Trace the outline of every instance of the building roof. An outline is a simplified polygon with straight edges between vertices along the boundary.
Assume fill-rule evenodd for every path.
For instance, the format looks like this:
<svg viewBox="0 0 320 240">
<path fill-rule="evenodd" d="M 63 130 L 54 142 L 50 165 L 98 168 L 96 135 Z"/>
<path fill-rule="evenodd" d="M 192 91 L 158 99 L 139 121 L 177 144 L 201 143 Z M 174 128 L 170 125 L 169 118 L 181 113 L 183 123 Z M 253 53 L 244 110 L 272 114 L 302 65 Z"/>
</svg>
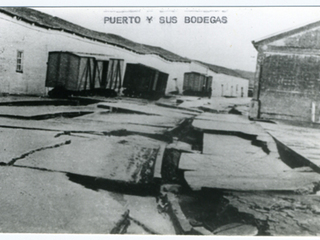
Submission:
<svg viewBox="0 0 320 240">
<path fill-rule="evenodd" d="M 274 41 L 287 37 L 292 35 L 306 31 L 320 26 L 320 21 L 309 23 L 304 25 L 289 29 L 285 30 L 281 32 L 276 33 L 263 38 L 252 41 L 252 43 L 257 50 L 259 46 L 263 44 L 267 44 Z"/>
<path fill-rule="evenodd" d="M 62 30 L 69 33 L 75 34 L 79 36 L 105 43 L 132 51 L 138 54 L 150 54 L 157 55 L 166 60 L 176 62 L 190 62 L 189 58 L 185 58 L 178 55 L 162 48 L 138 43 L 134 42 L 130 40 L 114 34 L 107 33 L 91 30 L 67 21 L 33 9 L 24 7 L 1 7 L 0 12 L 4 13 L 11 16 L 15 16 L 19 19 L 29 23 L 32 23 L 37 26 L 49 29 L 58 30 Z"/>
<path fill-rule="evenodd" d="M 203 65 L 207 67 L 212 71 L 216 73 L 223 74 L 235 77 L 244 78 L 243 76 L 236 71 L 232 69 L 227 68 L 220 66 L 207 63 L 196 60 L 194 60 L 194 61 Z"/>
</svg>

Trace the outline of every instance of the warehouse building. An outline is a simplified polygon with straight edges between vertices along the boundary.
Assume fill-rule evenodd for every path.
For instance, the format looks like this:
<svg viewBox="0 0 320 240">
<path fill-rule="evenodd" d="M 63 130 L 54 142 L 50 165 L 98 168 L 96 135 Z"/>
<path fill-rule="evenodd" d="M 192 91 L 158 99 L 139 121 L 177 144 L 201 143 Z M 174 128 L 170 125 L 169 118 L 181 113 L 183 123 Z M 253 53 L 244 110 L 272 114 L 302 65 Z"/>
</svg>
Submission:
<svg viewBox="0 0 320 240">
<path fill-rule="evenodd" d="M 258 57 L 254 85 L 254 93 L 250 111 L 250 118 L 275 119 L 279 119 L 309 122 L 319 122 L 320 114 L 320 97 L 319 93 L 320 87 L 320 55 L 320 21 L 309 24 L 265 38 L 252 42 L 258 53 Z"/>
<path fill-rule="evenodd" d="M 0 8 L 0 22 L 1 26 L 0 43 L 0 72 L 1 76 L 0 87 L 1 93 L 17 94 L 46 95 L 49 89 L 57 84 L 74 90 L 80 90 L 92 87 L 100 87 L 96 84 L 101 82 L 101 87 L 111 87 L 118 91 L 122 89 L 127 63 L 134 64 L 141 64 L 145 66 L 167 74 L 167 85 L 164 92 L 174 91 L 178 87 L 182 88 L 175 79 L 182 79 L 184 71 L 188 68 L 190 61 L 173 53 L 161 48 L 137 43 L 113 34 L 109 34 L 93 31 L 30 8 L 15 7 L 13 8 Z M 70 67 L 69 78 L 73 80 L 67 84 L 67 79 L 62 77 Z M 65 69 L 57 69 L 54 65 L 60 59 Z M 58 74 L 61 78 L 54 83 L 52 74 Z M 74 69 L 77 63 L 82 64 L 79 69 Z M 70 64 L 62 61 L 70 59 Z M 115 58 L 117 62 L 112 69 L 111 65 L 115 63 Z M 158 86 L 163 90 L 163 84 Z M 86 73 L 82 77 L 77 75 Z M 110 83 L 111 77 L 114 81 Z M 107 74 L 102 77 L 102 73 Z"/>
<path fill-rule="evenodd" d="M 212 91 L 212 96 L 247 97 L 247 80 L 242 78 L 229 69 L 188 59 L 161 48 L 134 42 L 117 35 L 94 31 L 30 8 L 20 7 L 6 7 L 0 9 L 0 22 L 1 26 L 0 43 L 0 93 L 39 95 L 47 95 L 52 88 L 65 89 L 73 93 L 98 89 L 106 89 L 130 96 L 151 97 L 159 98 L 167 93 L 189 94 L 191 89 L 191 95 L 200 95 L 204 92 Z"/>
</svg>

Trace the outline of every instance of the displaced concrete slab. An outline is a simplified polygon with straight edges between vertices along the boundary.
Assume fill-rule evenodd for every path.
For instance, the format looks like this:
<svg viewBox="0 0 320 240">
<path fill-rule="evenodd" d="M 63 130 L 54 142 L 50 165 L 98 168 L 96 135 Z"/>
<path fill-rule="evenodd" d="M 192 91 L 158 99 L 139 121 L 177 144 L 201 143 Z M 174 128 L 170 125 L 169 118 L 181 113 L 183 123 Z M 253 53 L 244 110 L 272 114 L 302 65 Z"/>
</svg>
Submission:
<svg viewBox="0 0 320 240">
<path fill-rule="evenodd" d="M 211 99 L 205 98 L 195 97 L 191 97 L 183 96 L 176 99 L 183 101 L 184 102 L 179 105 L 181 107 L 193 107 L 193 108 L 197 107 L 205 110 L 211 112 L 209 111 L 216 112 L 225 112 L 230 110 L 230 107 L 242 105 L 243 106 L 249 105 L 251 99 L 249 98 L 230 98 L 212 97 Z"/>
<path fill-rule="evenodd" d="M 109 103 L 104 102 L 98 104 L 99 109 L 100 108 L 113 109 L 119 109 L 130 112 L 140 114 L 152 115 L 163 116 L 175 117 L 176 116 L 194 116 L 198 114 L 198 113 L 193 112 L 184 110 L 176 109 L 172 109 L 158 106 L 154 104 L 147 104 L 149 105 L 144 104 L 128 103 L 123 102 Z"/>
<path fill-rule="evenodd" d="M 200 120 L 205 120 L 222 122 L 235 123 L 243 123 L 247 124 L 248 123 L 253 123 L 250 121 L 245 117 L 240 115 L 228 114 L 215 114 L 206 112 L 197 116 L 195 119 Z"/>
<path fill-rule="evenodd" d="M 130 219 L 130 224 L 126 233 L 131 234 L 152 234 L 148 229 L 159 234 L 175 234 L 174 228 L 170 221 L 157 212 L 155 197 L 127 195 L 115 192 L 110 192 L 102 190 L 92 190 L 69 180 L 65 174 L 61 173 L 18 167 L 0 167 L 1 192 L 0 201 L 3 208 L 1 211 L 0 228 L 0 233 L 78 233 L 109 234 L 114 227 L 117 221 L 126 210 L 130 210 L 130 216 L 139 223 L 138 225 Z"/>
<path fill-rule="evenodd" d="M 177 118 L 162 116 L 145 115 L 135 114 L 114 113 L 96 112 L 94 114 L 90 114 L 78 117 L 77 116 L 77 120 L 80 119 L 105 122 L 113 124 L 115 123 L 132 124 L 148 126 L 163 128 L 172 128 L 176 126 L 181 120 L 181 118 Z"/>
<path fill-rule="evenodd" d="M 299 155 L 299 158 L 302 164 L 312 166 L 316 170 L 320 172 L 320 129 L 293 126 L 282 124 L 277 124 L 265 123 L 261 122 L 260 125 L 273 137 L 281 144 L 283 145 L 283 148 L 296 154 Z"/>
<path fill-rule="evenodd" d="M 264 134 L 263 130 L 253 122 L 251 122 L 243 117 L 238 115 L 226 114 L 219 114 L 205 113 L 201 114 L 194 119 L 192 126 L 200 130 L 210 132 L 220 132 L 239 133 L 243 133 L 249 135 L 254 135 L 256 136 L 260 134 Z"/>
<path fill-rule="evenodd" d="M 152 134 L 162 134 L 168 129 L 161 127 L 157 127 L 141 125 L 127 124 L 122 124 L 121 122 L 112 124 L 100 121 L 96 121 L 84 119 L 78 119 L 74 118 L 70 119 L 65 118 L 44 120 L 42 121 L 31 120 L 25 121 L 27 120 L 10 119 L 2 118 L 1 120 L 0 127 L 5 128 L 16 128 L 36 130 L 42 130 L 60 132 L 66 131 L 67 132 L 76 132 L 83 133 L 85 132 L 90 133 L 103 134 L 112 131 L 116 130 L 125 129 L 128 131 L 141 133 Z"/>
<path fill-rule="evenodd" d="M 258 135 L 260 131 L 257 131 L 251 126 L 245 123 L 233 123 L 218 121 L 213 121 L 201 120 L 195 119 L 192 124 L 193 127 L 200 130 L 210 132 L 223 132 L 238 133 L 242 133 L 250 135 Z"/>
<path fill-rule="evenodd" d="M 102 134 L 119 129 L 125 129 L 129 132 L 134 132 L 146 134 L 157 134 L 161 135 L 165 132 L 174 128 L 185 118 L 191 116 L 170 110 L 163 116 L 152 116 L 136 114 L 110 113 L 106 110 L 96 108 L 94 114 L 91 114 L 79 117 L 69 118 L 57 118 L 39 121 L 31 119 L 27 121 L 19 119 L 1 118 L 1 122 L 0 127 L 29 129 L 38 130 L 59 131 L 82 132 L 94 132 Z M 11 107 L 14 114 L 16 107 Z M 21 116 L 25 116 L 23 111 Z"/>
<path fill-rule="evenodd" d="M 103 102 L 98 104 L 98 108 L 102 108 L 110 110 L 110 112 L 116 112 L 119 110 L 137 114 L 154 115 L 161 115 L 154 111 L 153 111 L 144 105 L 139 105 L 127 103 L 115 102 L 114 103 L 108 102 L 107 103 Z"/>
<path fill-rule="evenodd" d="M 183 152 L 193 152 L 192 147 L 190 144 L 183 142 L 179 141 L 175 141 L 171 143 L 167 146 L 167 149 L 173 149 Z"/>
<path fill-rule="evenodd" d="M 25 105 L 23 106 L 32 105 L 44 105 L 42 104 L 49 105 L 73 105 L 77 103 L 77 101 L 75 101 L 67 99 L 57 99 L 45 97 L 33 97 L 20 95 L 14 96 L 9 95 L 7 96 L 1 96 L 0 100 L 0 104 L 1 106 L 10 105 L 14 106 Z"/>
<path fill-rule="evenodd" d="M 158 234 L 175 235 L 175 231 L 174 227 L 170 221 L 167 216 L 159 213 L 156 206 L 157 206 L 156 197 L 147 197 L 149 196 L 142 197 L 131 195 L 123 195 L 123 199 L 126 201 L 126 205 L 129 210 L 130 208 L 130 217 L 138 222 L 141 227 L 135 229 L 131 226 L 134 222 L 132 221 L 128 229 L 127 234 L 143 234 L 140 228 L 144 226 L 146 230 L 152 230 L 150 231 L 146 231 L 146 234 L 151 234 L 155 233 Z M 113 194 L 121 196 L 120 194 L 115 193 Z"/>
<path fill-rule="evenodd" d="M 176 104 L 169 103 L 161 101 L 157 101 L 155 104 L 159 106 L 165 107 L 178 109 L 185 110 L 192 112 L 198 113 L 202 113 L 204 111 L 197 109 L 185 107 L 182 107 Z"/>
<path fill-rule="evenodd" d="M 97 104 L 91 104 L 93 105 L 83 106 L 13 106 L 0 106 L 0 117 L 7 117 L 25 119 L 45 119 L 50 117 L 51 116 L 67 115 L 84 114 L 92 113 L 97 110 L 96 105 Z"/>
<path fill-rule="evenodd" d="M 177 231 L 181 231 L 181 234 L 187 234 L 191 232 L 192 228 L 191 224 L 190 224 L 188 219 L 185 216 L 180 206 L 179 202 L 179 198 L 174 194 L 170 193 L 166 193 L 168 197 L 168 201 L 170 205 L 169 210 L 169 214 L 171 217 L 172 221 L 176 226 L 176 228 L 180 230 Z"/>
<path fill-rule="evenodd" d="M 0 128 L 0 139 L 1 145 L 0 149 L 1 151 L 0 162 L 8 163 L 14 159 L 17 158 L 34 150 L 48 147 L 63 143 L 71 138 L 68 136 L 63 136 L 59 138 L 55 138 L 56 133 L 47 131 L 34 131 L 18 129 L 10 129 Z"/>
<path fill-rule="evenodd" d="M 210 155 L 192 154 L 183 153 L 180 159 L 179 168 L 183 170 L 189 170 L 184 173 L 185 180 L 193 190 L 199 190 L 203 188 L 222 189 L 228 189 L 244 191 L 312 191 L 314 187 L 314 183 L 320 181 L 320 175 L 316 173 L 303 173 L 284 171 L 289 169 L 281 161 L 270 156 L 261 157 L 261 156 L 242 157 L 236 156 L 231 157 Z"/>
<path fill-rule="evenodd" d="M 41 168 L 51 170 L 112 180 L 129 182 L 135 184 L 147 184 L 153 182 L 153 171 L 155 162 L 160 146 L 160 142 L 139 136 L 130 136 L 126 137 L 102 137 L 94 139 L 87 139 L 73 138 L 70 144 L 62 146 L 58 148 L 46 149 L 35 153 L 17 161 L 14 165 Z"/>
<path fill-rule="evenodd" d="M 69 181 L 65 174 L 48 172 L 23 168 L 11 167 L 0 167 L 1 193 L 0 197 L 1 207 L 0 232 L 3 233 L 97 233 L 104 234 L 109 233 L 116 221 L 125 210 L 125 206 L 115 199 L 107 192 L 100 192 L 89 190 L 78 184 Z"/>
<path fill-rule="evenodd" d="M 236 136 L 213 134 L 204 133 L 203 142 L 203 149 L 202 153 L 205 154 L 223 155 L 227 157 L 231 154 L 235 156 L 241 157 L 245 156 L 246 157 L 251 157 L 248 155 L 253 154 L 260 153 L 261 157 L 266 156 L 266 153 L 259 147 L 252 145 L 251 141 Z"/>
<path fill-rule="evenodd" d="M 166 148 L 166 144 L 163 144 L 161 145 L 156 158 L 154 170 L 154 178 L 162 178 L 161 174 L 162 166 L 163 159 L 165 150 Z"/>
</svg>

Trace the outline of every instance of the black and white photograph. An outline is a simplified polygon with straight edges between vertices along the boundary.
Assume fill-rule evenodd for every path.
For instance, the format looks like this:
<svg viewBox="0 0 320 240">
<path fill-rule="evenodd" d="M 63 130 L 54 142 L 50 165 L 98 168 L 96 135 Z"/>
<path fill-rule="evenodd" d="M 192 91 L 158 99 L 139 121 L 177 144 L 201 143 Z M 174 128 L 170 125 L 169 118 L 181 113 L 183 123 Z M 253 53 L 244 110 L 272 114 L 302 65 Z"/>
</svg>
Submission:
<svg viewBox="0 0 320 240">
<path fill-rule="evenodd" d="M 91 6 L 85 6 L 0 6 L 0 235 L 13 234 L 51 234 L 99 236 L 202 236 L 320 236 L 320 6 L 189 6 L 185 5 L 177 6 Z"/>
</svg>

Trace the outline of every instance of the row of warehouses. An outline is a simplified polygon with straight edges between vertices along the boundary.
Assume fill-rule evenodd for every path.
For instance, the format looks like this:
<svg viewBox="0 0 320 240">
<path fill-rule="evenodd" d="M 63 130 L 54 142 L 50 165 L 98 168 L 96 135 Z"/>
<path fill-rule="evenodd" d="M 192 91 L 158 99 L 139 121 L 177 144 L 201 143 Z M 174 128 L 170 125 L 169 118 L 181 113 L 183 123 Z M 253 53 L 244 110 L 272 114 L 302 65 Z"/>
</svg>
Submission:
<svg viewBox="0 0 320 240">
<path fill-rule="evenodd" d="M 188 59 L 161 48 L 137 43 L 113 34 L 102 33 L 85 28 L 30 8 L 18 7 L 8 8 L 0 8 L 0 22 L 1 26 L 0 43 L 0 92 L 12 94 L 46 95 L 53 88 L 60 88 L 75 92 L 97 89 L 108 89 L 122 94 L 146 97 L 159 97 L 172 92 L 191 95 L 205 95 L 210 93 L 215 96 L 248 97 L 248 80 L 244 78 L 236 71 L 214 65 Z"/>
</svg>

